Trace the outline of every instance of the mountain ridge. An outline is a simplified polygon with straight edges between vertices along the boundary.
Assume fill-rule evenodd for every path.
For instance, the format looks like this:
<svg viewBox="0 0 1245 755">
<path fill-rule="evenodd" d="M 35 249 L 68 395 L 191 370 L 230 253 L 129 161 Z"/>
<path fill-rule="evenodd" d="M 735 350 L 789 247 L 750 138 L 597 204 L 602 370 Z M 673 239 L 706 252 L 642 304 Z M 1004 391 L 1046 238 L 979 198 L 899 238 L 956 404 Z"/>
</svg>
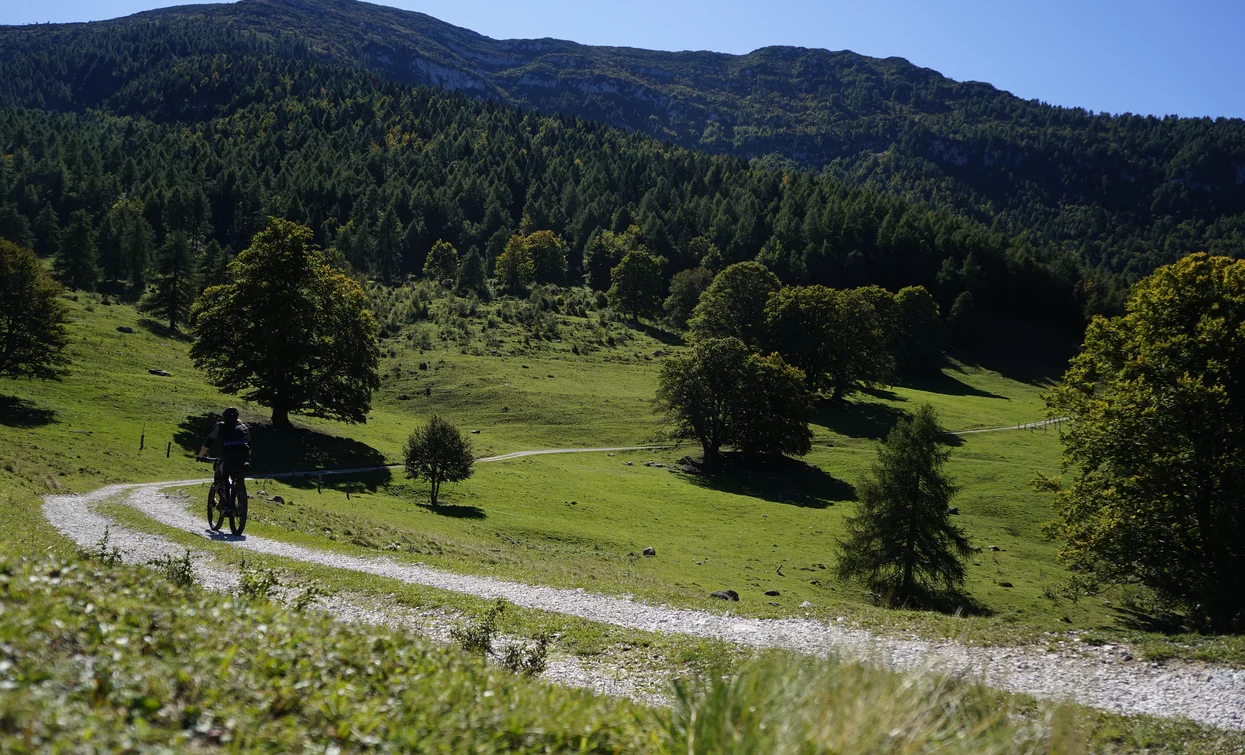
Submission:
<svg viewBox="0 0 1245 755">
<path fill-rule="evenodd" d="M 147 72 L 109 69 L 106 61 L 58 74 L 46 74 L 92 35 L 115 34 L 143 47 L 153 69 L 176 56 L 226 54 L 255 45 L 276 46 L 281 54 L 363 69 L 397 83 L 434 86 L 541 112 L 560 113 L 642 133 L 697 151 L 757 160 L 774 169 L 822 171 L 846 182 L 959 213 L 1036 244 L 1052 244 L 1073 252 L 1088 265 L 1135 276 L 1192 250 L 1239 254 L 1245 243 L 1245 120 L 1109 115 L 1026 100 L 984 82 L 958 82 L 900 57 L 874 58 L 850 52 L 771 45 L 744 55 L 704 51 L 663 52 L 624 47 L 598 47 L 552 38 L 497 40 L 417 12 L 350 0 L 243 0 L 230 4 L 178 6 L 88 25 L 0 28 L 0 61 L 21 79 L 41 80 L 27 91 L 0 97 L 0 104 L 74 110 L 96 107 L 109 98 L 124 100 L 123 81 Z M 180 50 L 164 39 L 181 34 Z"/>
</svg>

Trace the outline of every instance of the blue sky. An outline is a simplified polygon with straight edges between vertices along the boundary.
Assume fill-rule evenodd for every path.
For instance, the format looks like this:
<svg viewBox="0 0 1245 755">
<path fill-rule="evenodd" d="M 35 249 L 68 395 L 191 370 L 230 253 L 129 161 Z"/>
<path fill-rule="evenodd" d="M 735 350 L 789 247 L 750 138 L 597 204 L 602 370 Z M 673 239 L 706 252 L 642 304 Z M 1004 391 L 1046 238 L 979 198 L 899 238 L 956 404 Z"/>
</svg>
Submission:
<svg viewBox="0 0 1245 755">
<path fill-rule="evenodd" d="M 620 45 L 664 50 L 705 49 L 737 54 L 776 44 L 851 50 L 872 56 L 899 56 L 957 79 L 986 81 L 1023 97 L 1099 111 L 1181 115 L 1245 117 L 1245 3 L 1240 0 L 955 0 L 768 0 L 633 0 L 607 3 L 572 0 L 386 0 L 385 4 L 419 11 L 496 38 L 558 37 L 588 44 Z M 96 20 L 179 3 L 166 0 L 3 0 L 0 4 L 0 24 Z"/>
</svg>

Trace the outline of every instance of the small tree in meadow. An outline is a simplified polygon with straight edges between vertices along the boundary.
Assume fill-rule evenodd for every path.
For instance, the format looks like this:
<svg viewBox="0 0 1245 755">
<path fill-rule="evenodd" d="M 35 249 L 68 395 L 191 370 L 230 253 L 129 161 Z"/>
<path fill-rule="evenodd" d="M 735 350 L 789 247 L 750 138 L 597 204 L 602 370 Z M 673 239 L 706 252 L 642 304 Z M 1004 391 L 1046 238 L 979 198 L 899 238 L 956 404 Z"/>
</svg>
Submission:
<svg viewBox="0 0 1245 755">
<path fill-rule="evenodd" d="M 453 245 L 443 240 L 438 240 L 432 247 L 426 259 L 423 272 L 425 277 L 435 281 L 444 282 L 453 281 L 457 274 L 459 263 L 459 254 Z"/>
<path fill-rule="evenodd" d="M 469 440 L 455 425 L 435 413 L 424 426 L 416 428 L 407 440 L 404 447 L 404 463 L 406 475 L 411 479 L 427 481 L 431 485 L 430 500 L 432 506 L 437 506 L 440 487 L 443 482 L 458 482 L 468 479 L 474 472 L 474 459 Z"/>
<path fill-rule="evenodd" d="M 911 419 L 902 419 L 878 448 L 878 458 L 866 480 L 858 488 L 859 505 L 856 515 L 846 521 L 847 536 L 838 543 L 840 558 L 837 571 L 840 578 L 860 580 L 876 593 L 889 596 L 892 602 L 900 603 L 933 590 L 955 590 L 962 586 L 965 574 L 965 559 L 974 552 L 964 531 L 951 522 L 948 504 L 958 490 L 942 469 L 950 454 L 939 442 L 943 432 L 934 409 L 925 403 Z"/>
</svg>

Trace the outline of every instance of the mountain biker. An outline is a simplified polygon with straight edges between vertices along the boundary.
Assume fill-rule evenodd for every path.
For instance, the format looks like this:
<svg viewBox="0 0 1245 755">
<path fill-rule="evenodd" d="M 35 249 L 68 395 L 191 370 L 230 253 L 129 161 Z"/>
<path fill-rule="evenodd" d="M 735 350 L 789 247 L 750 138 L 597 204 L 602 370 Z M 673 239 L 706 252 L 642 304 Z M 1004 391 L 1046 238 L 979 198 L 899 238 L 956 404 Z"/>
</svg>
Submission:
<svg viewBox="0 0 1245 755">
<path fill-rule="evenodd" d="M 221 483 L 229 476 L 239 479 L 243 477 L 250 464 L 250 434 L 249 427 L 239 420 L 239 412 L 235 407 L 228 407 L 222 413 L 222 419 L 216 423 L 199 450 L 198 457 L 203 460 L 214 441 L 221 441 L 222 451 L 214 466 L 216 483 Z"/>
</svg>

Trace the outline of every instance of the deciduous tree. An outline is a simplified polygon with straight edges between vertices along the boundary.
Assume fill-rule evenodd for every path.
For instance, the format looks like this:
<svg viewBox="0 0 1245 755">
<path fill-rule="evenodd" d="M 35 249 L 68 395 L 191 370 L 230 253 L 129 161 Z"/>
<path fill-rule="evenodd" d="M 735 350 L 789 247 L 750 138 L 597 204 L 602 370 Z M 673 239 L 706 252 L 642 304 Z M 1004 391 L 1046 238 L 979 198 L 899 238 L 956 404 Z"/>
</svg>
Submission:
<svg viewBox="0 0 1245 755">
<path fill-rule="evenodd" d="M 664 303 L 667 320 L 675 327 L 681 329 L 685 328 L 701 295 L 713 280 L 713 274 L 702 266 L 677 272 L 672 278 L 669 289 L 669 294 Z"/>
<path fill-rule="evenodd" d="M 423 479 L 431 485 L 430 500 L 433 507 L 437 506 L 441 485 L 445 482 L 458 482 L 468 479 L 474 472 L 474 459 L 468 437 L 450 422 L 435 413 L 424 426 L 416 428 L 404 444 L 404 467 L 407 476 L 412 479 Z"/>
<path fill-rule="evenodd" d="M 562 238 L 550 230 L 537 230 L 527 235 L 524 239 L 532 261 L 534 281 L 541 284 L 562 285 L 565 281 L 567 269 L 567 246 Z"/>
<path fill-rule="evenodd" d="M 762 357 L 754 354 L 737 338 L 700 340 L 688 353 L 670 358 L 663 365 L 659 380 L 658 405 L 664 410 L 676 437 L 696 439 L 701 445 L 706 469 L 713 470 L 719 468 L 722 448 L 729 445 L 752 454 L 807 453 L 811 436 L 806 425 L 812 408 L 800 372 L 788 366 L 778 356 Z"/>
<path fill-rule="evenodd" d="M 1072 419 L 1063 435 L 1065 467 L 1074 474 L 1068 483 L 1048 479 L 1043 486 L 1055 491 L 1056 519 L 1050 531 L 1062 541 L 1061 559 L 1076 567 L 1076 587 L 1090 589 L 1113 584 L 1137 584 L 1151 589 L 1163 606 L 1185 612 L 1197 627 L 1223 632 L 1245 629 L 1245 261 L 1197 254 L 1160 269 L 1136 285 L 1121 317 L 1093 319 L 1082 349 L 1047 402 L 1052 413 Z"/>
<path fill-rule="evenodd" d="M 434 281 L 443 282 L 454 281 L 458 270 L 459 258 L 457 250 L 449 243 L 443 240 L 438 240 L 432 247 L 426 258 L 423 272 L 424 276 Z"/>
<path fill-rule="evenodd" d="M 787 361 L 804 372 L 813 391 L 830 390 L 834 399 L 840 399 L 866 386 L 883 383 L 889 379 L 893 371 L 893 360 L 880 327 L 875 309 L 860 291 L 831 289 L 822 286 L 784 287 L 771 297 L 765 309 L 765 346 L 782 354 Z"/>
<path fill-rule="evenodd" d="M 611 273 L 612 284 L 608 292 L 608 299 L 611 305 L 618 310 L 629 313 L 633 321 L 637 321 L 642 317 L 652 317 L 660 312 L 662 287 L 662 265 L 661 260 L 644 251 L 632 251 L 627 253 Z"/>
<path fill-rule="evenodd" d="M 68 314 L 59 297 L 62 287 L 48 275 L 42 263 L 33 252 L 4 239 L 0 239 L 0 377 L 54 378 L 61 374 L 67 361 L 64 353 L 68 340 L 67 330 Z"/>
<path fill-rule="evenodd" d="M 507 243 L 505 249 L 495 262 L 495 275 L 502 291 L 514 295 L 522 294 L 534 280 L 534 268 L 530 250 L 520 235 L 514 235 Z"/>
<path fill-rule="evenodd" d="M 950 454 L 939 442 L 944 434 L 933 408 L 926 403 L 910 418 L 902 419 L 879 447 L 877 460 L 865 480 L 857 488 L 858 506 L 855 514 L 846 520 L 846 536 L 838 542 L 839 563 L 836 570 L 840 578 L 862 581 L 869 589 L 899 604 L 926 596 L 932 591 L 958 590 L 963 584 L 966 560 L 974 551 L 966 534 L 952 522 L 948 507 L 957 489 L 942 469 Z"/>
<path fill-rule="evenodd" d="M 594 290 L 605 291 L 611 286 L 610 272 L 622 259 L 628 251 L 648 251 L 639 227 L 632 225 L 623 232 L 603 231 L 593 234 L 585 246 L 583 265 L 587 284 Z"/>
<path fill-rule="evenodd" d="M 289 414 L 298 413 L 350 422 L 365 422 L 372 393 L 379 385 L 377 370 L 379 355 L 375 323 L 362 289 L 356 281 L 327 263 L 324 254 L 312 244 L 311 230 L 289 221 L 271 218 L 268 227 L 256 235 L 251 245 L 229 265 L 230 283 L 206 289 L 191 313 L 196 331 L 189 355 L 216 388 L 271 408 L 274 426 L 290 427 Z"/>
<path fill-rule="evenodd" d="M 737 338 L 747 346 L 755 348 L 761 339 L 765 325 L 765 308 L 770 295 L 780 288 L 780 282 L 776 275 L 758 262 L 741 262 L 729 266 L 717 275 L 702 295 L 689 322 L 692 337 L 698 339 L 721 338 Z"/>
<path fill-rule="evenodd" d="M 940 372 L 943 356 L 945 329 L 940 318 L 939 307 L 932 296 L 922 285 L 902 288 L 895 296 L 895 321 L 896 325 L 895 350 L 896 370 L 913 375 L 936 375 Z"/>
</svg>

